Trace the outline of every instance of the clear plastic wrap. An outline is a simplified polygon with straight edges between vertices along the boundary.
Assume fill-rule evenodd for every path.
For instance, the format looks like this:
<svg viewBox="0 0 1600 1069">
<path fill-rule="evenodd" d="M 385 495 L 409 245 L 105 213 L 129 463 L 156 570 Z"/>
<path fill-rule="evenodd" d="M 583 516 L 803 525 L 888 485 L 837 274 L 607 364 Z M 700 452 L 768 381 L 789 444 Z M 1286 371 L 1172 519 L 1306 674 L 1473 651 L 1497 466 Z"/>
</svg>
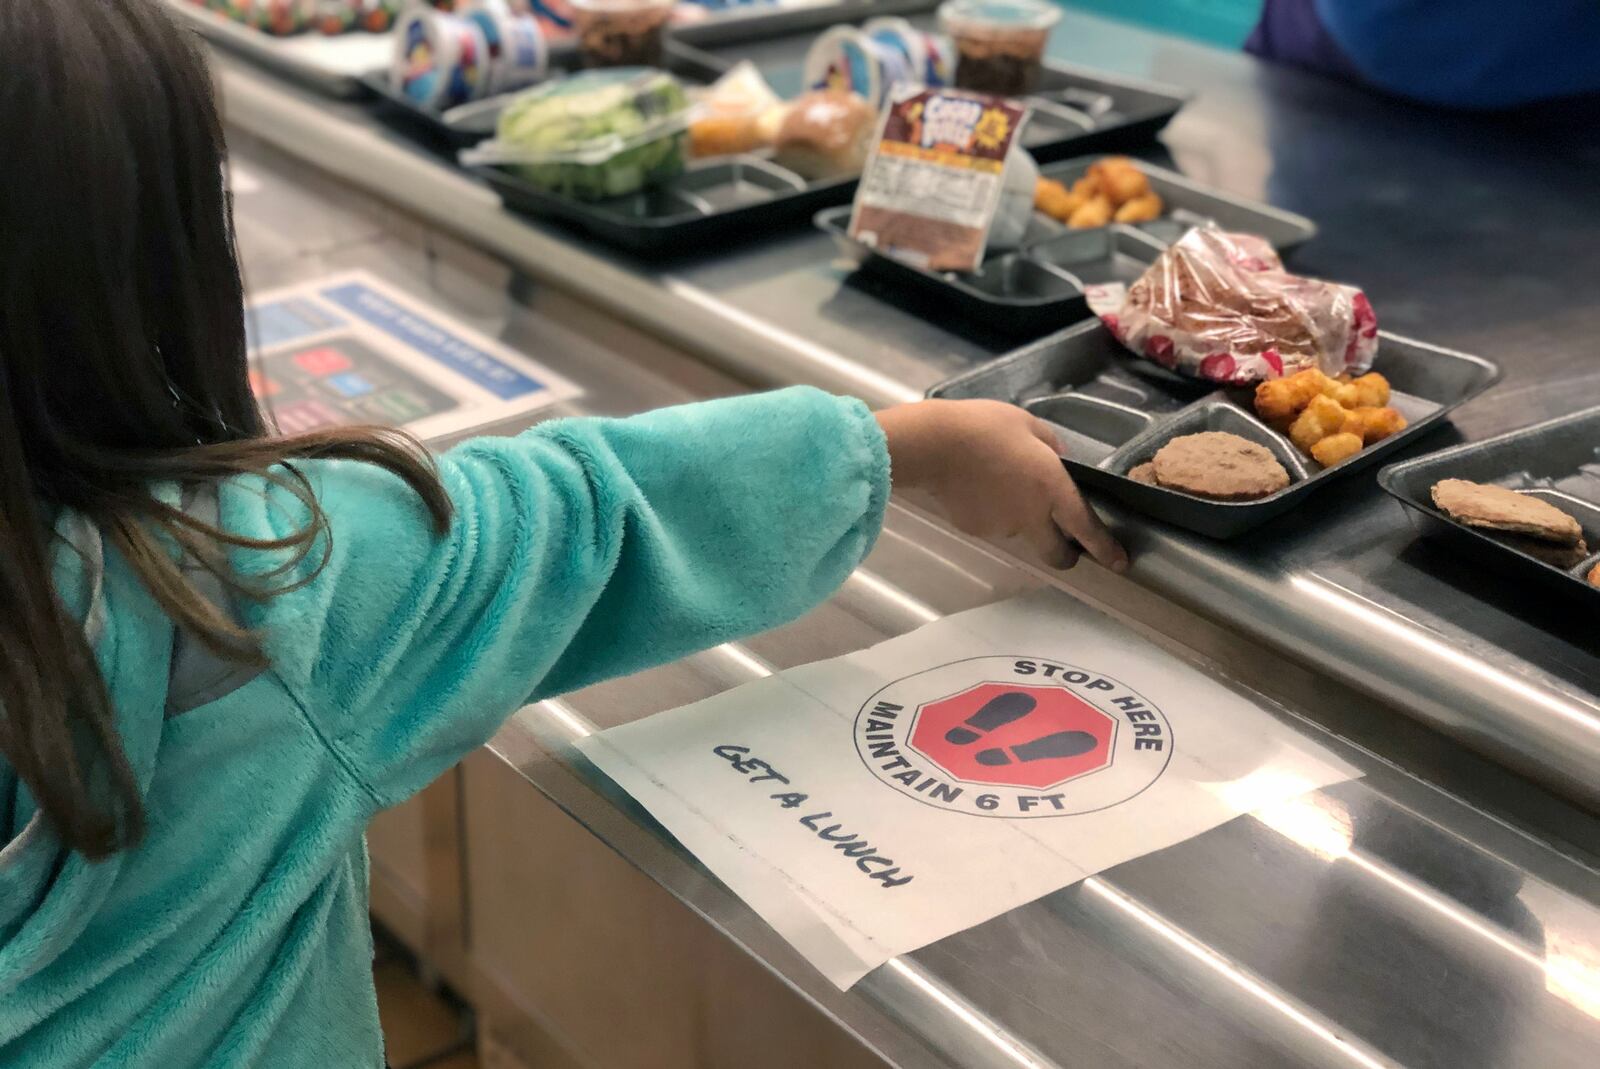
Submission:
<svg viewBox="0 0 1600 1069">
<path fill-rule="evenodd" d="M 1090 286 L 1086 293 L 1091 308 L 1128 349 L 1164 367 L 1197 378 L 1223 383 L 1250 384 L 1316 368 L 1329 376 L 1362 373 L 1370 367 L 1377 350 L 1377 318 L 1368 300 L 1359 288 L 1287 273 L 1274 250 L 1262 239 L 1206 226 L 1195 228 L 1167 250 L 1131 285 Z"/>
</svg>

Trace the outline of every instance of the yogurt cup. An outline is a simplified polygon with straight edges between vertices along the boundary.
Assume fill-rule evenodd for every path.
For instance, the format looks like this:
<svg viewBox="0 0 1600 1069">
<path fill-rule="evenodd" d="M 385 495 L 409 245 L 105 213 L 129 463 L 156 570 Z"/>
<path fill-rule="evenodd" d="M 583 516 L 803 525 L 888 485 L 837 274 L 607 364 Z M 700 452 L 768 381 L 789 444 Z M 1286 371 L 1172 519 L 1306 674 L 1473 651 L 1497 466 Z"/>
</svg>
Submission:
<svg viewBox="0 0 1600 1069">
<path fill-rule="evenodd" d="M 395 32 L 395 50 L 391 70 L 391 86 L 419 105 L 439 112 L 483 96 L 489 68 L 489 47 L 481 29 L 472 20 L 423 7 L 413 9 L 403 16 Z"/>
<path fill-rule="evenodd" d="M 959 88 L 1001 96 L 1013 97 L 1027 94 L 1037 87 L 1049 34 L 1060 17 L 1059 9 L 1043 0 L 947 0 L 939 9 L 940 28 L 953 39 L 957 52 L 955 83 Z"/>
<path fill-rule="evenodd" d="M 946 37 L 917 30 L 907 19 L 896 17 L 881 17 L 867 21 L 862 27 L 862 32 L 875 41 L 888 45 L 901 53 L 910 67 L 913 80 L 918 84 L 933 88 L 952 85 L 956 63 L 953 43 Z"/>
<path fill-rule="evenodd" d="M 665 28 L 675 6 L 675 0 L 569 0 L 583 64 L 591 68 L 640 66 L 660 67 L 663 59 Z"/>
<path fill-rule="evenodd" d="M 549 54 L 544 35 L 535 19 L 530 14 L 516 14 L 502 2 L 481 4 L 465 16 L 478 27 L 486 42 L 489 55 L 489 63 L 483 96 L 494 96 L 520 89 L 542 81 L 548 73 Z"/>
</svg>

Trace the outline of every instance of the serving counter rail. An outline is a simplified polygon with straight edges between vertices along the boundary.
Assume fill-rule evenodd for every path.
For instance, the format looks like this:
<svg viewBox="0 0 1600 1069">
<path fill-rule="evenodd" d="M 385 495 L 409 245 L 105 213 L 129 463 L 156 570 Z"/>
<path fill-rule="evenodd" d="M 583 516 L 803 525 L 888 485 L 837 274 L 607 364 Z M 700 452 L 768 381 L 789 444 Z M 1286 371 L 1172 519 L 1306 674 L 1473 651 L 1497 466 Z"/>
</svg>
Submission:
<svg viewBox="0 0 1600 1069">
<path fill-rule="evenodd" d="M 1600 1044 L 1600 664 L 1592 635 L 1567 610 L 1461 568 L 1415 539 L 1399 507 L 1362 477 L 1245 539 L 1224 545 L 1108 509 L 1138 559 L 1129 582 L 1090 568 L 1048 577 L 898 505 L 874 555 L 827 606 L 785 629 L 524 710 L 461 772 L 374 827 L 374 907 L 493 1018 L 526 1021 L 515 1046 L 553 1066 L 1418 1066 L 1592 1066 Z M 837 655 L 1048 581 L 1140 626 L 1170 652 L 1232 682 L 1361 768 L 1364 778 L 1229 823 L 890 962 L 841 994 L 572 748 L 573 740 L 804 662 Z M 330 104 L 219 55 L 236 158 L 255 191 L 237 197 L 248 280 L 257 291 L 337 270 L 367 269 L 548 364 L 587 392 L 553 413 L 619 413 L 754 386 L 808 381 L 884 404 L 906 400 L 1001 350 L 878 301 L 832 267 L 829 240 L 802 228 L 723 256 L 711 251 L 653 269 L 505 213 L 487 189 L 388 131 L 356 104 Z M 1193 87 L 1199 94 L 1166 136 L 1179 168 L 1220 187 L 1307 214 L 1323 228 L 1297 265 L 1365 284 L 1388 328 L 1501 361 L 1506 383 L 1454 417 L 1460 435 L 1476 437 L 1600 400 L 1600 378 L 1582 359 L 1594 313 L 1576 289 L 1600 264 L 1600 197 L 1581 175 L 1587 149 L 1526 129 L 1501 131 L 1519 160 L 1485 157 L 1482 127 L 1091 19 L 1068 15 L 1057 38 L 1060 57 Z M 1517 269 L 1482 244 L 1517 232 Z M 1501 762 L 1592 810 L 1577 811 L 1493 762 Z M 1492 762 L 1393 714 L 1438 727 Z M 589 846 L 610 845 L 637 873 Z"/>
</svg>

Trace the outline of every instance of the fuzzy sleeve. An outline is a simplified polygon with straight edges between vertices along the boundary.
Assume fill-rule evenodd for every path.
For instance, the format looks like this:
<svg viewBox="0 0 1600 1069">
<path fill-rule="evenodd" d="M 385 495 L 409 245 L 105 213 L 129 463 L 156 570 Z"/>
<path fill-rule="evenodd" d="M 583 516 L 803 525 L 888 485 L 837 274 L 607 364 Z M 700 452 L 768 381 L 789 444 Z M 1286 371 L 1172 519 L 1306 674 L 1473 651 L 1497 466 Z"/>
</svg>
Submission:
<svg viewBox="0 0 1600 1069">
<path fill-rule="evenodd" d="M 329 521 L 326 566 L 301 588 L 254 604 L 249 612 L 275 668 L 339 759 L 365 783 L 381 806 L 402 801 L 491 735 L 508 715 L 527 702 L 676 659 L 688 653 L 787 622 L 828 597 L 864 557 L 879 533 L 889 491 L 888 457 L 881 432 L 865 406 L 808 389 L 793 390 L 673 408 L 629 419 L 558 421 L 516 437 L 473 440 L 440 457 L 440 469 L 456 513 L 444 535 L 435 534 L 418 499 L 397 478 L 371 465 L 330 461 L 301 465 Z M 226 489 L 223 520 L 233 530 L 270 538 L 305 523 L 304 510 L 286 492 L 256 483 Z M 262 576 L 275 565 L 272 553 L 238 553 L 235 567 Z"/>
</svg>

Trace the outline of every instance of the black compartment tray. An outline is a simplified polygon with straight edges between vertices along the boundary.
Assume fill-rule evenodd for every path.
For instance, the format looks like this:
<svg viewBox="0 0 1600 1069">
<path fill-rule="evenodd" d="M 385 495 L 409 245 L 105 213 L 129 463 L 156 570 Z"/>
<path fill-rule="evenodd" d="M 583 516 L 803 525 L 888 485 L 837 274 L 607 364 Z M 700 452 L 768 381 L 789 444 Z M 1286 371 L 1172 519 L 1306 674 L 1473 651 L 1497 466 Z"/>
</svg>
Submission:
<svg viewBox="0 0 1600 1069">
<path fill-rule="evenodd" d="M 1586 582 L 1587 575 L 1600 561 L 1600 407 L 1596 407 L 1477 442 L 1468 443 L 1384 467 L 1377 476 L 1381 487 L 1405 506 L 1419 532 L 1509 575 L 1563 594 L 1572 594 L 1600 606 L 1600 590 Z M 1499 485 L 1543 498 L 1579 520 L 1592 555 L 1570 571 L 1545 562 L 1504 543 L 1488 533 L 1456 521 L 1432 504 L 1431 488 L 1448 477 Z"/>
<path fill-rule="evenodd" d="M 1001 399 L 1025 407 L 1058 426 L 1069 455 L 1065 462 L 1077 479 L 1148 515 L 1215 538 L 1234 538 L 1296 507 L 1319 487 L 1366 467 L 1429 430 L 1458 405 L 1490 387 L 1499 377 L 1499 367 L 1481 358 L 1382 333 L 1374 367 L 1392 382 L 1391 404 L 1408 418 L 1407 429 L 1330 468 L 1322 470 L 1252 414 L 1248 391 L 1228 391 L 1182 377 L 1129 354 L 1100 322 L 1089 320 L 933 387 L 929 397 Z M 1291 476 L 1290 486 L 1269 496 L 1248 502 L 1211 501 L 1129 479 L 1127 473 L 1175 436 L 1220 428 L 1251 439 L 1272 449 Z"/>
<path fill-rule="evenodd" d="M 760 156 L 737 156 L 692 162 L 684 174 L 664 184 L 624 197 L 588 202 L 545 191 L 500 166 L 476 166 L 468 168 L 491 184 L 508 207 L 526 214 L 560 220 L 624 249 L 645 255 L 701 254 L 768 233 L 777 224 L 808 216 L 820 208 L 849 198 L 856 179 L 810 182 Z"/>
<path fill-rule="evenodd" d="M 1037 213 L 1019 250 L 988 257 L 977 273 L 936 272 L 880 252 L 848 235 L 850 205 L 819 212 L 814 223 L 834 240 L 844 258 L 856 269 L 887 280 L 909 293 L 937 301 L 942 312 L 981 324 L 985 329 L 1009 335 L 1037 335 L 1089 316 L 1083 287 L 1112 281 L 1133 282 L 1162 250 L 1161 245 L 1135 229 L 1119 225 L 1091 230 L 1069 231 Z"/>
</svg>

